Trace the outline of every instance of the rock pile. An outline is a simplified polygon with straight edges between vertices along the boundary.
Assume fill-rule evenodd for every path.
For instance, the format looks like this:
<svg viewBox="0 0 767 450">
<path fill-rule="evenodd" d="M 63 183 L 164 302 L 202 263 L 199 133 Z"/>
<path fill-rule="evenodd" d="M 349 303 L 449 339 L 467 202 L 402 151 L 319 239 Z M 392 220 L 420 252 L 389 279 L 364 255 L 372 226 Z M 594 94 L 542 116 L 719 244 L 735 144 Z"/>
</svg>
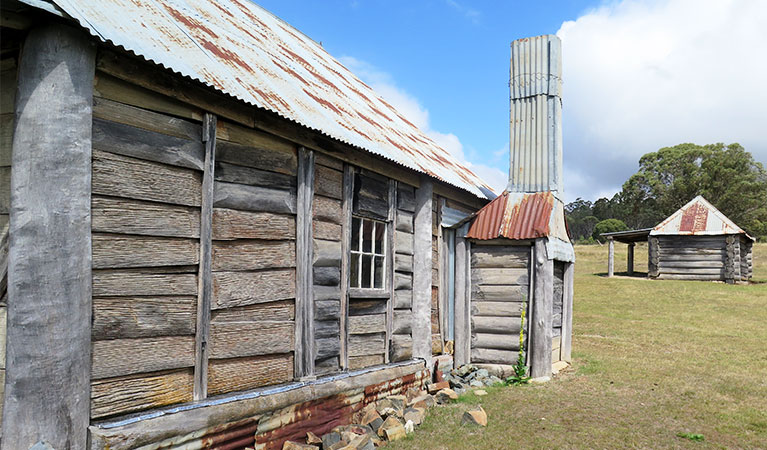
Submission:
<svg viewBox="0 0 767 450">
<path fill-rule="evenodd" d="M 436 398 L 443 398 L 443 403 L 458 398 L 457 394 L 449 388 L 448 383 L 444 383 L 444 387 L 435 391 L 433 396 L 429 392 L 415 389 L 410 390 L 404 395 L 393 395 L 369 404 L 353 415 L 353 424 L 336 427 L 320 437 L 311 432 L 307 433 L 306 442 L 295 442 L 289 441 L 284 443 L 282 450 L 371 450 L 384 445 L 388 442 L 401 439 L 414 432 L 414 428 L 422 423 L 426 415 L 427 409 L 437 404 Z"/>
<path fill-rule="evenodd" d="M 490 374 L 488 370 L 479 368 L 471 364 L 467 364 L 453 370 L 443 375 L 444 379 L 455 392 L 460 395 L 472 388 L 481 388 L 498 384 L 504 381 L 496 376 Z"/>
</svg>

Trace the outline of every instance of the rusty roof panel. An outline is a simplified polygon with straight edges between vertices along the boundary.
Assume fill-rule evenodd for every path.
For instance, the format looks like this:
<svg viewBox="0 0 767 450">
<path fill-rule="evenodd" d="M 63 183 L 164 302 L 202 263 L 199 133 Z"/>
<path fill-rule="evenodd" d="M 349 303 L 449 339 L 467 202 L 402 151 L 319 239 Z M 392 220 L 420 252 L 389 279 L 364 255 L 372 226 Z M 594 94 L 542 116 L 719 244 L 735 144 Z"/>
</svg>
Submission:
<svg viewBox="0 0 767 450">
<path fill-rule="evenodd" d="M 697 196 L 651 230 L 650 235 L 710 235 L 733 234 L 743 234 L 752 239 L 747 233 L 723 214 L 702 196 Z"/>
<path fill-rule="evenodd" d="M 467 238 L 486 240 L 498 238 L 504 238 L 516 240 L 531 239 L 550 236 L 552 228 L 552 222 L 554 218 L 556 197 L 550 192 L 524 193 L 512 193 L 504 192 L 503 194 L 478 211 L 468 233 Z"/>
<path fill-rule="evenodd" d="M 103 42 L 115 44 L 147 60 L 203 83 L 219 91 L 356 147 L 384 157 L 411 169 L 430 175 L 482 198 L 493 198 L 492 189 L 457 159 L 440 147 L 315 42 L 264 9 L 248 0 L 51 0 Z"/>
</svg>

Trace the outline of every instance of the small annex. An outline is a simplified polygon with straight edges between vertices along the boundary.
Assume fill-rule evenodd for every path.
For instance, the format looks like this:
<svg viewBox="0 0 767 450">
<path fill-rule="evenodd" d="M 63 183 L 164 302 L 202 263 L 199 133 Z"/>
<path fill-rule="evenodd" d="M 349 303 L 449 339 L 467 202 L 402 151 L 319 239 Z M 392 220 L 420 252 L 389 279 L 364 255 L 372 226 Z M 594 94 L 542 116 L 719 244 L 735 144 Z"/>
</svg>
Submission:
<svg viewBox="0 0 767 450">
<path fill-rule="evenodd" d="M 633 275 L 634 255 L 634 247 L 637 242 L 648 242 L 648 279 L 663 279 L 723 281 L 729 283 L 751 280 L 753 272 L 753 263 L 752 254 L 754 239 L 723 214 L 702 196 L 697 196 L 673 214 L 653 228 L 607 233 L 602 234 L 608 241 L 608 276 L 614 276 L 614 241 L 628 244 L 628 252 L 627 271 L 629 276 Z"/>
<path fill-rule="evenodd" d="M 528 311 L 528 363 L 535 376 L 550 376 L 552 354 L 561 344 L 561 359 L 569 359 L 573 254 L 565 230 L 561 198 L 560 43 L 553 35 L 512 43 L 512 63 L 530 63 L 512 71 L 512 171 L 508 190 L 499 198 L 478 176 L 421 131 L 313 40 L 249 0 L 3 0 L 0 27 L 0 231 L 0 343 L 1 449 L 28 449 L 35 445 L 83 449 L 183 448 L 280 449 L 283 443 L 349 423 L 354 413 L 384 397 L 424 387 L 438 368 L 473 362 L 505 367 L 517 361 L 522 311 Z"/>
</svg>

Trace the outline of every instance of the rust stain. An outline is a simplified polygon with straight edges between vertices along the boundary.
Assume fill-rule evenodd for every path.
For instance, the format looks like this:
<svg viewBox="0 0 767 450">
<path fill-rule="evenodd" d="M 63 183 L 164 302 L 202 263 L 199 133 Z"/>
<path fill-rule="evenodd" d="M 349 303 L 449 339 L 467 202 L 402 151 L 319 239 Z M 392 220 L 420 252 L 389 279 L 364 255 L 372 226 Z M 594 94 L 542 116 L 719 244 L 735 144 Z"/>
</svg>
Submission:
<svg viewBox="0 0 767 450">
<path fill-rule="evenodd" d="M 706 230 L 706 226 L 708 215 L 708 209 L 699 203 L 695 203 L 685 210 L 682 215 L 679 232 L 690 232 L 694 234 Z"/>
<path fill-rule="evenodd" d="M 520 200 L 511 204 L 508 191 L 502 194 L 477 212 L 474 220 L 467 234 L 468 238 L 483 240 L 487 240 L 499 238 L 504 238 L 517 240 L 538 238 L 548 236 L 550 231 L 549 226 L 554 205 L 554 198 L 552 192 L 543 192 L 523 194 Z"/>
</svg>

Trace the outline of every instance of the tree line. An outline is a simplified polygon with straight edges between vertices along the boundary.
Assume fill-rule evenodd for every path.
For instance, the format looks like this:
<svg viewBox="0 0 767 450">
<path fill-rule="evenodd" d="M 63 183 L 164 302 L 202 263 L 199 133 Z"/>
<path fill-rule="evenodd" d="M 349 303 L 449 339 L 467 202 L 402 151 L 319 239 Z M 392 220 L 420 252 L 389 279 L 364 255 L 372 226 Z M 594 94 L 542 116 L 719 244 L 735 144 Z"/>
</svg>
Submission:
<svg viewBox="0 0 767 450">
<path fill-rule="evenodd" d="M 646 154 L 639 159 L 639 170 L 624 183 L 621 190 L 611 198 L 601 198 L 593 202 L 579 198 L 564 207 L 571 235 L 575 242 L 586 243 L 598 239 L 599 233 L 653 227 L 698 195 L 702 195 L 725 215 L 752 236 L 763 240 L 767 239 L 767 172 L 762 164 L 754 160 L 753 156 L 737 143 L 726 145 L 721 143 L 705 145 L 685 143 Z"/>
</svg>

